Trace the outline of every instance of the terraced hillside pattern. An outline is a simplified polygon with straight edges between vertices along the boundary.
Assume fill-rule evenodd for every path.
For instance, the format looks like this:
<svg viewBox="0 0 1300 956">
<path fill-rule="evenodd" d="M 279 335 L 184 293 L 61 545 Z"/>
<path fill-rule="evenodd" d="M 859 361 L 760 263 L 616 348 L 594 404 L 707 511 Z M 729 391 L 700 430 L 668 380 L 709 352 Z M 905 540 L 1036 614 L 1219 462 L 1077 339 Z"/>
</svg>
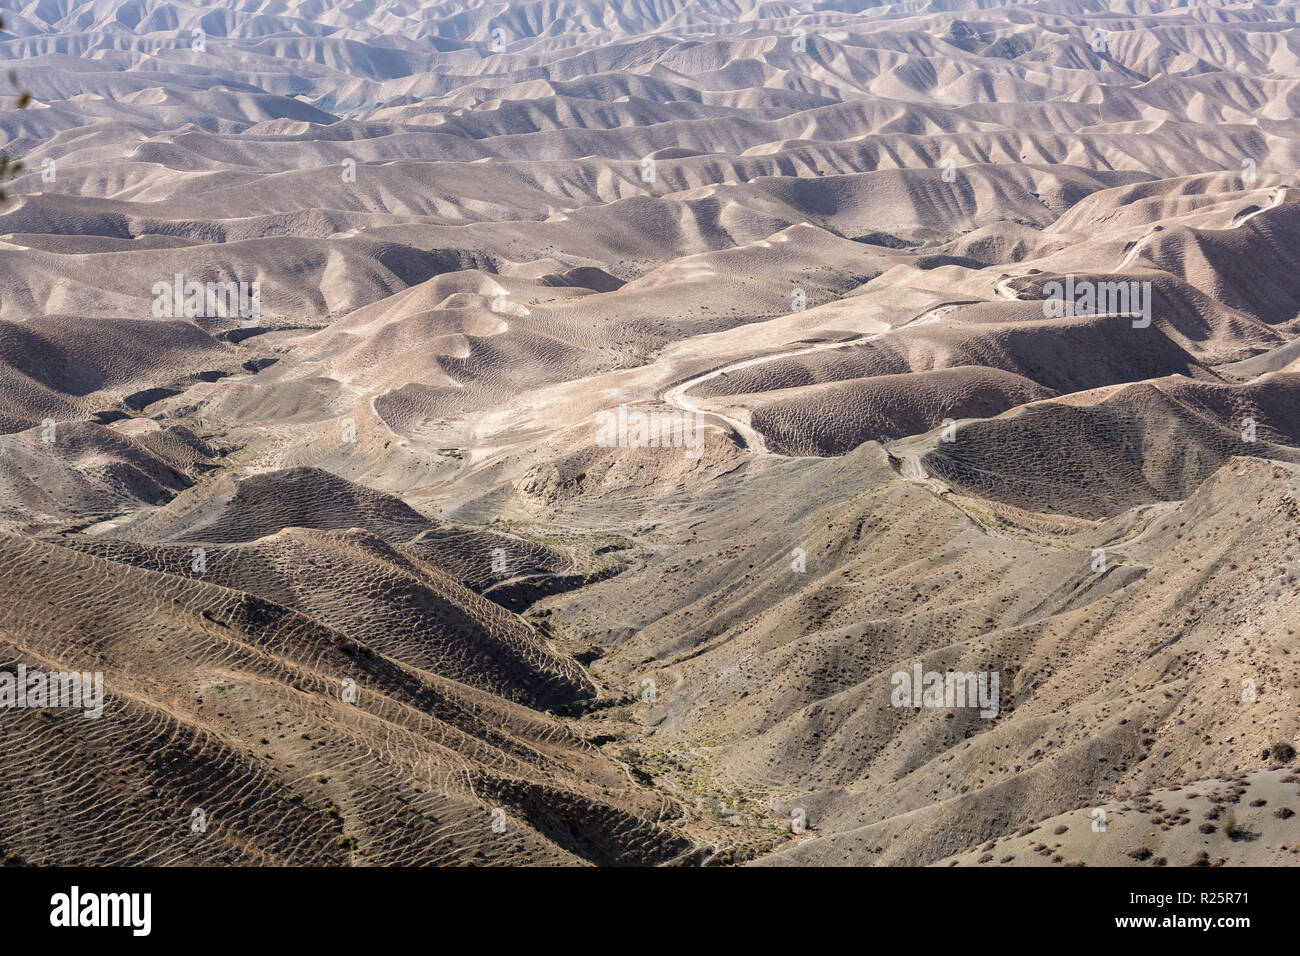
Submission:
<svg viewBox="0 0 1300 956">
<path fill-rule="evenodd" d="M 1300 6 L 1289 2 L 1110 0 L 437 0 L 127 0 L 9 0 L 0 38 L 0 252 L 0 861 L 3 865 L 1300 866 Z"/>
</svg>

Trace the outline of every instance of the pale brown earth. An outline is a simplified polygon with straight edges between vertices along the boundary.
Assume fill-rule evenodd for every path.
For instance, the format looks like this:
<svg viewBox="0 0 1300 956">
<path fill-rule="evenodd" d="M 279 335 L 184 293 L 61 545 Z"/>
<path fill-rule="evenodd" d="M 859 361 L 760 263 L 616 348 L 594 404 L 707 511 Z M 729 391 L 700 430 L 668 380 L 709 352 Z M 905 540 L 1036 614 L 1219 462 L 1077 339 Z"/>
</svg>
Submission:
<svg viewBox="0 0 1300 956">
<path fill-rule="evenodd" d="M 76 0 L 6 9 L 0 53 L 34 101 L 0 116 L 0 149 L 26 163 L 0 210 L 0 666 L 104 672 L 105 714 L 0 709 L 0 858 L 15 863 L 286 864 L 1293 865 L 1300 861 L 1300 767 L 1300 160 L 1300 32 L 1292 7 L 1268 4 L 959 0 L 941 5 L 733 0 L 261 4 Z M 891 705 L 891 675 L 922 670 L 999 673 L 999 711 Z M 1046 284 L 1064 278 L 1150 283 L 1150 315 L 1045 315 Z M 261 316 L 158 314 L 155 283 L 258 282 Z M 698 446 L 638 447 L 604 441 L 603 414 L 619 409 L 699 424 Z M 1240 832 L 1199 830 L 1209 806 L 1233 806 Z"/>
<path fill-rule="evenodd" d="M 1292 824 L 1300 798 L 1300 778 L 1293 772 L 1271 770 L 1129 795 L 1120 800 L 1059 815 L 934 865 L 1095 866 L 1258 866 L 1297 865 L 1300 848 Z"/>
</svg>

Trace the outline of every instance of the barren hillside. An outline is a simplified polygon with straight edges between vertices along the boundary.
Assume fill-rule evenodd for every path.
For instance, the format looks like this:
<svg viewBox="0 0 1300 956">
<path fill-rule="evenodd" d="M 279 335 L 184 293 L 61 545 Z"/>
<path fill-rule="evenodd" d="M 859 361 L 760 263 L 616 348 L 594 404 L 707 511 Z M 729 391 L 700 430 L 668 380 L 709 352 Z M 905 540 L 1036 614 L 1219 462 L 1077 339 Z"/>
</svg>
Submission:
<svg viewBox="0 0 1300 956">
<path fill-rule="evenodd" d="M 264 4 L 256 0 L 20 0 L 5 9 L 0 55 L 32 102 L 0 114 L 0 151 L 22 164 L 0 206 L 0 672 L 101 674 L 102 713 L 0 699 L 0 857 L 14 864 L 915 865 L 1296 865 L 1300 851 L 1300 337 L 1300 27 L 1293 4 L 1124 0 L 881 2 L 877 0 L 566 0 Z"/>
</svg>

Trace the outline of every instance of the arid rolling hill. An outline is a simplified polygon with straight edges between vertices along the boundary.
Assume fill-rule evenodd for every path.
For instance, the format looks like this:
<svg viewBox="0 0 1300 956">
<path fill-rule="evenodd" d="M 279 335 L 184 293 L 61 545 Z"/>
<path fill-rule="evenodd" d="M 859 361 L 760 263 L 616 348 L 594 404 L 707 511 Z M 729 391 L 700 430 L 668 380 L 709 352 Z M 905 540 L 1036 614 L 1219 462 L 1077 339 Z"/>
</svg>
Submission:
<svg viewBox="0 0 1300 956">
<path fill-rule="evenodd" d="M 0 855 L 6 863 L 258 864 L 1277 865 L 1300 862 L 1300 587 L 1300 27 L 1291 4 L 1123 0 L 880 2 L 731 0 L 305 3 L 21 0 L 5 9 L 0 54 L 32 101 L 0 116 L 0 150 L 24 164 L 0 209 L 0 671 L 103 673 L 103 715 L 45 706 L 0 709 Z M 989 699 L 904 694 L 917 674 L 978 678 Z"/>
</svg>

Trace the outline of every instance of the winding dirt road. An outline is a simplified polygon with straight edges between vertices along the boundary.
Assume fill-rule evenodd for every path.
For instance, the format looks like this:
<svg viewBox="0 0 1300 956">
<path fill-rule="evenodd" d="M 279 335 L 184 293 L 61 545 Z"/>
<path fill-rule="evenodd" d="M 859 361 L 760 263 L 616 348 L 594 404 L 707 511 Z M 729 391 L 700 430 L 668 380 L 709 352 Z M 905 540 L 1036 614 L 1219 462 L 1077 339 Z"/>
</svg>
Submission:
<svg viewBox="0 0 1300 956">
<path fill-rule="evenodd" d="M 898 330 L 936 322 L 953 310 L 976 300 L 943 304 L 933 307 L 901 325 L 862 335 L 844 341 L 818 344 L 775 354 L 739 361 L 687 380 L 665 391 L 661 400 L 671 406 L 692 414 L 713 416 L 726 422 L 742 439 L 749 450 L 755 455 L 770 456 L 779 454 L 769 449 L 762 435 L 748 424 L 716 411 L 701 408 L 686 397 L 686 392 L 702 383 L 727 374 L 762 364 L 796 356 L 828 350 L 852 347 L 878 339 Z"/>
</svg>

